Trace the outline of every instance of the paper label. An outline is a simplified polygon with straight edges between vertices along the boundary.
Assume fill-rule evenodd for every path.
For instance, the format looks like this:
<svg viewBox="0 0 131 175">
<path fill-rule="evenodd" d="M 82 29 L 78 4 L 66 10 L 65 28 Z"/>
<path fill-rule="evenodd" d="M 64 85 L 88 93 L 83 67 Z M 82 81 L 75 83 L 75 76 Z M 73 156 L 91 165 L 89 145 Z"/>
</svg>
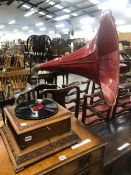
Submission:
<svg viewBox="0 0 131 175">
<path fill-rule="evenodd" d="M 32 140 L 32 136 L 29 136 L 25 137 L 25 142 L 31 141 Z"/>
<path fill-rule="evenodd" d="M 130 143 L 126 143 L 121 146 L 116 149 L 120 151 L 122 150 L 130 145 Z"/>
<path fill-rule="evenodd" d="M 89 139 L 87 139 L 79 143 L 72 146 L 70 147 L 73 149 L 75 149 L 88 143 L 92 141 Z"/>
<path fill-rule="evenodd" d="M 20 123 L 21 126 L 26 126 L 28 124 L 24 123 Z"/>
<path fill-rule="evenodd" d="M 59 160 L 62 161 L 66 159 L 66 157 L 67 156 L 63 155 L 59 157 Z"/>
</svg>

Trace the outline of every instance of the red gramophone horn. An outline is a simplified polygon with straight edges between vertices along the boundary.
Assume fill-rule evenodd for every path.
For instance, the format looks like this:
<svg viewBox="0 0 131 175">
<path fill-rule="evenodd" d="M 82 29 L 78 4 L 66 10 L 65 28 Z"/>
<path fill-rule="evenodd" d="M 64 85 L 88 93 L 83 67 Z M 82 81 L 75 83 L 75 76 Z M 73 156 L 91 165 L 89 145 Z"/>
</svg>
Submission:
<svg viewBox="0 0 131 175">
<path fill-rule="evenodd" d="M 101 15 L 100 25 L 96 36 L 92 41 L 88 43 L 82 48 L 66 56 L 58 58 L 55 59 L 46 63 L 42 63 L 39 67 L 39 68 L 44 70 L 55 71 L 72 73 L 87 77 L 91 79 L 100 85 L 102 90 L 103 95 L 107 103 L 114 106 L 116 98 L 118 89 L 119 66 L 119 61 L 118 40 L 118 36 L 116 30 L 114 19 L 109 11 L 104 13 L 103 13 L 102 17 Z"/>
</svg>

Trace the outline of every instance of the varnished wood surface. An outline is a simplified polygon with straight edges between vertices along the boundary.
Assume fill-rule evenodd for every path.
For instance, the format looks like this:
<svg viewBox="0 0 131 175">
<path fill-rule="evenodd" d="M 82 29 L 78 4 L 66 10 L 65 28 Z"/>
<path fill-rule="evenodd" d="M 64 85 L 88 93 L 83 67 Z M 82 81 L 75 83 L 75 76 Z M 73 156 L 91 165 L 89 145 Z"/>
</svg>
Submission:
<svg viewBox="0 0 131 175">
<path fill-rule="evenodd" d="M 95 134 L 96 133 L 107 142 L 105 149 L 104 164 L 105 167 L 115 162 L 116 162 L 117 165 L 117 160 L 121 158 L 126 154 L 131 154 L 131 115 L 130 113 L 124 116 L 119 117 L 106 123 L 102 123 L 96 126 L 91 128 L 91 132 L 92 130 Z M 120 151 L 117 149 L 121 146 L 126 143 L 129 143 L 130 145 Z"/>
<path fill-rule="evenodd" d="M 103 140 L 91 132 L 87 130 L 87 128 L 82 125 L 81 124 L 81 123 L 74 118 L 72 116 L 72 127 L 75 132 L 79 135 L 82 140 L 89 139 L 92 141 L 76 149 L 71 149 L 70 147 L 53 155 L 34 164 L 26 168 L 17 174 L 20 175 L 29 175 L 46 174 L 50 174 L 49 172 L 52 170 L 56 169 L 69 163 L 74 160 L 78 159 L 82 156 L 86 155 L 91 152 L 93 151 L 96 152 L 100 149 L 100 153 L 102 149 L 100 148 L 103 148 L 104 144 Z M 13 175 L 15 174 L 9 157 L 7 153 L 7 151 L 3 142 L 1 138 L 0 139 L 0 166 L 3 168 L 0 168 L 0 175 Z M 101 155 L 100 157 L 95 156 L 93 160 L 96 166 L 97 164 L 96 165 L 97 160 L 99 163 L 99 159 L 102 159 Z M 66 159 L 62 161 L 59 160 L 59 157 L 63 155 L 67 156 L 66 157 Z M 97 152 L 95 155 L 99 155 Z"/>
<path fill-rule="evenodd" d="M 31 131 L 35 129 L 40 128 L 44 126 L 45 126 L 61 121 L 65 119 L 71 118 L 71 116 L 72 114 L 67 110 L 63 107 L 59 105 L 59 109 L 57 113 L 53 116 L 45 119 L 37 120 L 27 120 L 21 119 L 15 116 L 15 105 L 13 106 L 9 106 L 11 107 L 4 108 L 5 114 L 10 121 L 17 134 L 20 134 Z"/>
</svg>

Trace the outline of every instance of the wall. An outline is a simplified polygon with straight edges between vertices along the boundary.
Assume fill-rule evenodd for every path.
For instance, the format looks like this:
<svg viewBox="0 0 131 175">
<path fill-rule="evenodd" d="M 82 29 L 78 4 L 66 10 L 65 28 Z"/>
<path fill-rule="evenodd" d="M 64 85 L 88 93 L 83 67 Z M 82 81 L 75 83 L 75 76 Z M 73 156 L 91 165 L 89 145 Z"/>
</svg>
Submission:
<svg viewBox="0 0 131 175">
<path fill-rule="evenodd" d="M 119 41 L 123 40 L 127 40 L 127 41 L 131 42 L 131 32 L 121 33 L 119 31 L 118 35 L 119 37 Z"/>
</svg>

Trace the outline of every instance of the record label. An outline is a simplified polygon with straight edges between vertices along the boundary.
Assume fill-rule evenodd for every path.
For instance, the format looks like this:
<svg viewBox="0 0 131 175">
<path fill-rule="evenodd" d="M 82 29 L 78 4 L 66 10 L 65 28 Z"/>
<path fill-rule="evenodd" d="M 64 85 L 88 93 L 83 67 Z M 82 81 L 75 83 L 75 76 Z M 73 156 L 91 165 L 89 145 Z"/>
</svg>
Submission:
<svg viewBox="0 0 131 175">
<path fill-rule="evenodd" d="M 37 120 L 46 118 L 50 117 L 56 113 L 57 113 L 58 109 L 58 105 L 52 100 L 48 99 L 36 99 L 38 100 L 33 100 L 25 102 L 22 103 L 16 106 L 15 111 L 15 115 L 20 118 L 25 119 Z"/>
</svg>

